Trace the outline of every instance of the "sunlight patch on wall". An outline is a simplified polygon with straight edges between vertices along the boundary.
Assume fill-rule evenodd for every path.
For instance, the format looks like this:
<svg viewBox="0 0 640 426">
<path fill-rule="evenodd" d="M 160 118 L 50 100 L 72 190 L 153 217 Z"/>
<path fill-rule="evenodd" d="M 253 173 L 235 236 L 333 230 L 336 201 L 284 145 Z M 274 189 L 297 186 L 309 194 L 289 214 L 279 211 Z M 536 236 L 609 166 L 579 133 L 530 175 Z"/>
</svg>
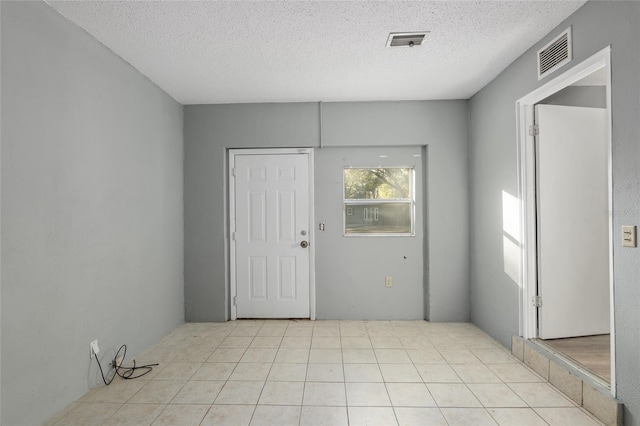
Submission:
<svg viewBox="0 0 640 426">
<path fill-rule="evenodd" d="M 520 285 L 520 251 L 521 247 L 520 234 L 520 204 L 518 198 L 505 191 L 502 191 L 503 217 L 503 253 L 504 271 L 516 284 Z"/>
<path fill-rule="evenodd" d="M 520 217 L 519 200 L 514 196 L 505 191 L 502 191 L 503 217 L 503 228 L 504 232 L 511 236 L 517 243 L 520 243 Z"/>
</svg>

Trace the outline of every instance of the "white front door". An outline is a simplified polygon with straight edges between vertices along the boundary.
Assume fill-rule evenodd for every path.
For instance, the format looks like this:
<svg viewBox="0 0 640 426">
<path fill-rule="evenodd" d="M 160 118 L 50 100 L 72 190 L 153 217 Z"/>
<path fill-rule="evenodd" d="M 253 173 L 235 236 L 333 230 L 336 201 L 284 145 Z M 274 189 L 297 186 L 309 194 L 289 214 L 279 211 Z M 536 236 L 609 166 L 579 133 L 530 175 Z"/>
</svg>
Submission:
<svg viewBox="0 0 640 426">
<path fill-rule="evenodd" d="M 309 197 L 309 154 L 305 153 L 289 154 L 250 154 L 234 155 L 234 171 L 235 231 L 235 258 L 236 318 L 310 318 L 310 251 L 308 247 L 310 234 L 309 221 L 310 202 Z"/>
<path fill-rule="evenodd" d="M 539 135 L 536 139 L 537 158 L 538 230 L 538 289 L 542 304 L 539 311 L 539 338 L 547 339 L 610 333 L 609 268 L 609 253 L 607 109 L 543 105 L 537 105 L 536 110 L 536 121 L 539 127 Z"/>
</svg>

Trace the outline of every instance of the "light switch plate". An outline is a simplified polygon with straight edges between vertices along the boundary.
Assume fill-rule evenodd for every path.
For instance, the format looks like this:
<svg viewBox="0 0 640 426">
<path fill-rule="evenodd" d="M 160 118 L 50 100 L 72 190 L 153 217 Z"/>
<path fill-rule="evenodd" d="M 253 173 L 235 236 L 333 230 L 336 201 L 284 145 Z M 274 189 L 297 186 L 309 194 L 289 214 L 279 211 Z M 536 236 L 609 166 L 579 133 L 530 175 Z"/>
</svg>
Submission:
<svg viewBox="0 0 640 426">
<path fill-rule="evenodd" d="M 623 247 L 629 247 L 633 248 L 637 247 L 637 228 L 634 224 L 634 226 L 622 226 L 622 231 Z"/>
</svg>

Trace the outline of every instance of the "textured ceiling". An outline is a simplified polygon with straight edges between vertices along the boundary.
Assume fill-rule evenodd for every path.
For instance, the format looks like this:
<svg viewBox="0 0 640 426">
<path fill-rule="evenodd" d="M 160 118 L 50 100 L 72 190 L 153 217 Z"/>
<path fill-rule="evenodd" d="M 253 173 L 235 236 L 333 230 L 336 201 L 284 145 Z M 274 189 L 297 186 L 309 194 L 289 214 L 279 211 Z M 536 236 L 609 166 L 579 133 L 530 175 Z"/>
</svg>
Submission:
<svg viewBox="0 0 640 426">
<path fill-rule="evenodd" d="M 520 55 L 582 5 L 585 1 L 355 1 L 61 1 L 48 0 L 49 4 L 103 43 L 183 104 L 263 102 L 466 99 L 483 87 Z M 430 31 L 423 46 L 411 48 L 385 48 L 389 32 Z"/>
</svg>

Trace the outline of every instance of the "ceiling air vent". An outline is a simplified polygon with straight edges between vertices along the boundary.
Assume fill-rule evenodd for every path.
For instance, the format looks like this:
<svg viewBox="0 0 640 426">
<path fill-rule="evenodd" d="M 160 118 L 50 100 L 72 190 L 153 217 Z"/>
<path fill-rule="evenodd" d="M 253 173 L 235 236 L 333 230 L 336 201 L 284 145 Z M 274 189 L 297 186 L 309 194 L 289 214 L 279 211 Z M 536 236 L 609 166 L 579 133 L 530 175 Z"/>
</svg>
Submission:
<svg viewBox="0 0 640 426">
<path fill-rule="evenodd" d="M 544 47 L 538 51 L 538 79 L 540 80 L 566 64 L 572 60 L 571 37 L 571 27 L 570 27 L 562 33 Z"/>
<path fill-rule="evenodd" d="M 421 46 L 426 36 L 430 32 L 414 32 L 412 33 L 390 33 L 387 42 L 386 47 L 408 47 Z"/>
</svg>

